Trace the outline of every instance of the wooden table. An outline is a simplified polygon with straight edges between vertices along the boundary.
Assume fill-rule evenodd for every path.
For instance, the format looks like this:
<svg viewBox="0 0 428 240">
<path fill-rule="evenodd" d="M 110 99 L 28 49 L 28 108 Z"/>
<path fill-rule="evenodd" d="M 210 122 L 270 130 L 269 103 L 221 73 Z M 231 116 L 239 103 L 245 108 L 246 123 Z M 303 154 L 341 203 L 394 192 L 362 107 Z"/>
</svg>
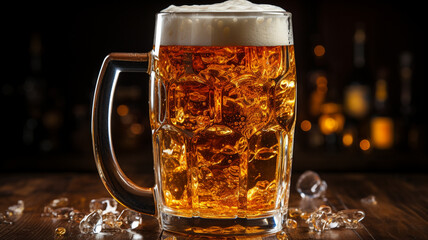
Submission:
<svg viewBox="0 0 428 240">
<path fill-rule="evenodd" d="M 288 240 L 302 239 L 428 239 L 428 175 L 418 174 L 397 174 L 323 173 L 319 174 L 328 183 L 327 198 L 325 203 L 330 205 L 334 211 L 355 208 L 363 210 L 366 214 L 360 228 L 354 230 L 344 229 L 335 229 L 321 233 L 311 232 L 303 221 L 299 220 L 298 228 L 286 230 Z M 161 233 L 158 227 L 156 219 L 145 215 L 143 226 L 131 232 L 92 234 L 81 234 L 77 223 L 72 223 L 65 220 L 58 220 L 47 217 L 40 217 L 44 206 L 53 199 L 60 197 L 68 197 L 71 206 L 82 211 L 88 211 L 88 204 L 91 199 L 109 196 L 96 173 L 54 173 L 6 174 L 2 173 L 0 177 L 0 211 L 3 212 L 9 206 L 21 199 L 25 201 L 25 210 L 22 216 L 13 224 L 0 224 L 0 239 L 4 240 L 13 239 L 166 239 L 220 239 L 224 240 L 229 239 L 266 240 L 277 239 L 276 235 L 242 237 L 244 236 L 210 238 L 190 236 L 174 235 L 170 233 Z M 295 182 L 300 173 L 295 173 L 293 177 L 290 207 L 297 207 L 302 203 L 295 189 Z M 378 205 L 372 205 L 362 204 L 360 199 L 369 195 L 375 195 Z M 150 175 L 141 175 L 132 179 L 138 183 L 145 182 L 149 185 L 153 183 Z M 65 227 L 68 232 L 63 236 L 59 237 L 55 235 L 55 227 Z"/>
</svg>

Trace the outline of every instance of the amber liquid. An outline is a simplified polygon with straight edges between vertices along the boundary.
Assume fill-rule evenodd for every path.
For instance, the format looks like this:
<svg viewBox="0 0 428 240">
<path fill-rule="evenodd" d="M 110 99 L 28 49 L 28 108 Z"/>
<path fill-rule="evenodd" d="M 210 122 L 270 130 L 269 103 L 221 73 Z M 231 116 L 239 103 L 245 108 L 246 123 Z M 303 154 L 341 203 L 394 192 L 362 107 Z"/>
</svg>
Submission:
<svg viewBox="0 0 428 240">
<path fill-rule="evenodd" d="M 160 46 L 155 58 L 151 84 L 151 106 L 150 113 L 153 136 L 155 163 L 159 193 L 156 200 L 163 206 L 162 211 L 184 217 L 224 218 L 255 218 L 284 210 L 288 202 L 288 197 L 291 168 L 295 115 L 296 91 L 296 75 L 293 46 L 257 47 L 238 46 L 226 47 Z"/>
</svg>

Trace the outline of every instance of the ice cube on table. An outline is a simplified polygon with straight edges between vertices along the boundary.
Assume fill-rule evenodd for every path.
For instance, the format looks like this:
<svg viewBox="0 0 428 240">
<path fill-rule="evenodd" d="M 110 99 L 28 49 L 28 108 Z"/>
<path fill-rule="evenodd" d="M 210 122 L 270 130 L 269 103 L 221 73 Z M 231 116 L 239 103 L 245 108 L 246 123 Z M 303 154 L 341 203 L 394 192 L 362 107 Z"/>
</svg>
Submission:
<svg viewBox="0 0 428 240">
<path fill-rule="evenodd" d="M 53 209 L 51 212 L 51 217 L 53 218 L 64 219 L 68 219 L 70 218 L 70 214 L 74 209 L 71 207 L 61 207 L 59 208 Z"/>
<path fill-rule="evenodd" d="M 310 216 L 306 221 L 309 227 L 309 229 L 313 230 L 317 232 L 323 232 L 323 231 L 328 229 L 327 222 L 328 224 L 328 215 L 326 212 L 320 211 L 319 210 L 314 212 L 310 215 Z"/>
<path fill-rule="evenodd" d="M 89 205 L 90 212 L 96 211 L 97 210 L 101 210 L 103 215 L 104 214 L 110 212 L 115 212 L 117 208 L 117 201 L 112 198 L 100 198 L 96 199 L 92 199 Z"/>
<path fill-rule="evenodd" d="M 107 213 L 102 215 L 103 222 L 102 231 L 103 232 L 113 232 L 120 231 L 121 222 L 117 221 L 117 214 L 110 212 Z"/>
<path fill-rule="evenodd" d="M 69 205 L 69 199 L 66 197 L 62 197 L 60 198 L 54 199 L 47 205 L 53 208 L 65 207 Z"/>
<path fill-rule="evenodd" d="M 287 228 L 292 229 L 298 228 L 297 227 L 298 225 L 296 220 L 292 219 L 287 219 L 286 224 Z"/>
<path fill-rule="evenodd" d="M 81 233 L 97 233 L 101 232 L 102 228 L 102 222 L 103 224 L 102 217 L 98 211 L 94 211 L 89 214 L 85 216 L 82 220 L 79 225 L 79 230 L 80 228 Z"/>
<path fill-rule="evenodd" d="M 85 213 L 81 212 L 77 210 L 74 210 L 69 213 L 69 218 L 70 220 L 75 222 L 80 223 L 81 220 L 86 216 Z"/>
<path fill-rule="evenodd" d="M 0 224 L 4 223 L 7 224 L 13 224 L 13 222 L 8 218 L 6 214 L 0 213 Z"/>
<path fill-rule="evenodd" d="M 360 201 L 362 201 L 360 202 L 366 205 L 377 205 L 377 201 L 375 196 L 374 195 L 370 195 L 366 197 L 361 199 Z"/>
<path fill-rule="evenodd" d="M 290 208 L 289 207 L 288 212 L 289 217 L 294 218 L 300 217 L 301 213 L 302 215 L 302 210 L 298 208 Z"/>
<path fill-rule="evenodd" d="M 24 209 L 24 201 L 22 200 L 18 200 L 17 204 L 12 205 L 8 207 L 8 208 L 4 213 L 0 213 L 0 223 L 4 223 L 11 224 L 16 221 L 22 216 Z"/>
<path fill-rule="evenodd" d="M 299 178 L 296 185 L 297 190 L 302 198 L 317 198 L 323 195 L 325 192 L 327 188 L 327 183 L 321 179 L 319 175 L 315 172 L 311 171 L 305 171 Z"/>
<path fill-rule="evenodd" d="M 365 216 L 365 214 L 363 211 L 356 209 L 346 209 L 338 212 L 337 213 L 338 218 L 340 218 L 342 222 L 344 227 L 350 229 L 355 229 L 359 227 L 359 222 L 363 220 Z"/>
<path fill-rule="evenodd" d="M 117 218 L 117 221 L 121 223 L 120 227 L 123 229 L 134 229 L 140 226 L 142 222 L 142 218 L 140 213 L 134 211 L 129 209 L 124 209 L 121 213 Z"/>
<path fill-rule="evenodd" d="M 23 212 L 25 207 L 24 205 L 24 201 L 22 200 L 18 200 L 17 204 L 9 206 L 7 210 L 6 209 L 6 213 L 9 217 L 14 216 L 21 215 Z"/>
<path fill-rule="evenodd" d="M 332 210 L 330 206 L 326 205 L 321 205 L 316 211 L 312 212 L 306 222 L 311 230 L 313 230 L 317 232 L 322 232 L 330 229 L 339 227 L 339 224 L 337 223 L 336 214 L 332 212 Z"/>
<path fill-rule="evenodd" d="M 57 211 L 57 209 L 69 207 L 69 199 L 65 197 L 61 197 L 61 198 L 54 199 L 46 205 L 45 204 L 44 209 L 42 215 L 43 216 L 53 216 L 53 214 L 58 215 L 57 213 L 53 213 Z M 73 210 L 72 208 L 71 211 Z"/>
</svg>

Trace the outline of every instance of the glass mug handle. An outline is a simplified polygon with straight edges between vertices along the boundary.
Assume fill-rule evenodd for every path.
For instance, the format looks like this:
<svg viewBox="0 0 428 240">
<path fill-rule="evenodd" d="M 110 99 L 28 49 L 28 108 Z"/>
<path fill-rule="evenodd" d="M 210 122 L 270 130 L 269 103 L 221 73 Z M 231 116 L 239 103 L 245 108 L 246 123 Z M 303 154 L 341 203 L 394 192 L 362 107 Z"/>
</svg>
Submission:
<svg viewBox="0 0 428 240">
<path fill-rule="evenodd" d="M 92 139 L 94 155 L 98 171 L 103 183 L 110 194 L 119 202 L 125 206 L 139 212 L 154 215 L 156 214 L 155 201 L 153 188 L 149 188 L 141 187 L 132 182 L 124 173 L 121 169 L 116 159 L 111 138 L 111 114 L 113 103 L 113 98 L 116 85 L 118 78 L 120 72 L 147 72 L 150 65 L 150 53 L 110 53 L 104 60 L 98 78 L 94 94 L 92 113 Z"/>
</svg>

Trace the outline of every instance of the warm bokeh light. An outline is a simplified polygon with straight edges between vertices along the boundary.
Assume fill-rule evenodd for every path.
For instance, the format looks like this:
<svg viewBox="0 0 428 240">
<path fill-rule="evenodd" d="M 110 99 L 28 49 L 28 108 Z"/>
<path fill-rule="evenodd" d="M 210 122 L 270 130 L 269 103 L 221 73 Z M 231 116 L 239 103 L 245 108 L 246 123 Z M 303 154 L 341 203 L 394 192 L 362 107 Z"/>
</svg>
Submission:
<svg viewBox="0 0 428 240">
<path fill-rule="evenodd" d="M 325 97 L 325 92 L 315 91 L 311 93 L 310 98 L 310 106 L 309 111 L 312 116 L 316 116 L 320 114 L 321 112 L 321 106 L 324 101 Z"/>
<path fill-rule="evenodd" d="M 314 54 L 318 57 L 324 56 L 325 52 L 325 50 L 324 46 L 320 45 L 316 45 L 314 48 Z"/>
<path fill-rule="evenodd" d="M 327 84 L 328 82 L 326 76 L 322 75 L 321 75 L 316 78 L 317 91 L 325 94 L 326 93 L 328 89 Z"/>
<path fill-rule="evenodd" d="M 300 125 L 301 129 L 306 132 L 310 131 L 312 127 L 312 125 L 310 121 L 308 120 L 303 120 Z"/>
<path fill-rule="evenodd" d="M 328 82 L 326 76 L 322 75 L 320 75 L 316 78 L 316 82 L 317 86 L 322 86 L 327 85 Z"/>
<path fill-rule="evenodd" d="M 376 82 L 376 86 L 375 99 L 378 101 L 384 101 L 388 98 L 387 83 L 385 79 L 380 79 Z"/>
<path fill-rule="evenodd" d="M 380 149 L 387 149 L 392 147 L 394 142 L 394 124 L 392 119 L 387 117 L 376 117 L 372 119 L 371 124 L 371 137 L 373 145 L 373 147 Z"/>
<path fill-rule="evenodd" d="M 323 133 L 326 135 L 328 135 L 337 131 L 338 127 L 338 123 L 337 122 L 334 118 L 327 116 L 321 116 L 320 119 L 320 124 L 322 133 Z"/>
<path fill-rule="evenodd" d="M 133 123 L 130 127 L 131 134 L 132 132 L 135 135 L 139 135 L 143 133 L 144 129 L 144 128 L 141 124 L 137 123 Z"/>
<path fill-rule="evenodd" d="M 129 110 L 128 106 L 124 105 L 119 105 L 117 108 L 117 113 L 118 115 L 123 117 L 124 116 L 128 115 L 129 111 Z"/>
<path fill-rule="evenodd" d="M 361 140 L 359 145 L 361 150 L 366 151 L 370 149 L 371 145 L 370 141 L 368 139 L 364 139 L 362 140 Z"/>
<path fill-rule="evenodd" d="M 330 134 L 339 132 L 343 130 L 344 121 L 345 121 L 343 114 L 341 112 L 341 107 L 339 104 L 333 103 L 326 103 L 322 105 L 321 110 L 322 114 L 319 119 L 319 124 L 321 132 L 325 135 L 329 135 Z"/>
<path fill-rule="evenodd" d="M 345 93 L 345 98 L 344 103 L 345 111 L 351 116 L 357 118 L 361 118 L 367 115 L 369 111 L 370 106 L 369 105 L 369 96 L 370 90 L 368 87 L 360 85 L 355 85 L 348 88 Z"/>
<path fill-rule="evenodd" d="M 352 145 L 354 140 L 352 134 L 350 133 L 345 133 L 342 138 L 342 141 L 343 145 L 348 147 Z"/>
</svg>

